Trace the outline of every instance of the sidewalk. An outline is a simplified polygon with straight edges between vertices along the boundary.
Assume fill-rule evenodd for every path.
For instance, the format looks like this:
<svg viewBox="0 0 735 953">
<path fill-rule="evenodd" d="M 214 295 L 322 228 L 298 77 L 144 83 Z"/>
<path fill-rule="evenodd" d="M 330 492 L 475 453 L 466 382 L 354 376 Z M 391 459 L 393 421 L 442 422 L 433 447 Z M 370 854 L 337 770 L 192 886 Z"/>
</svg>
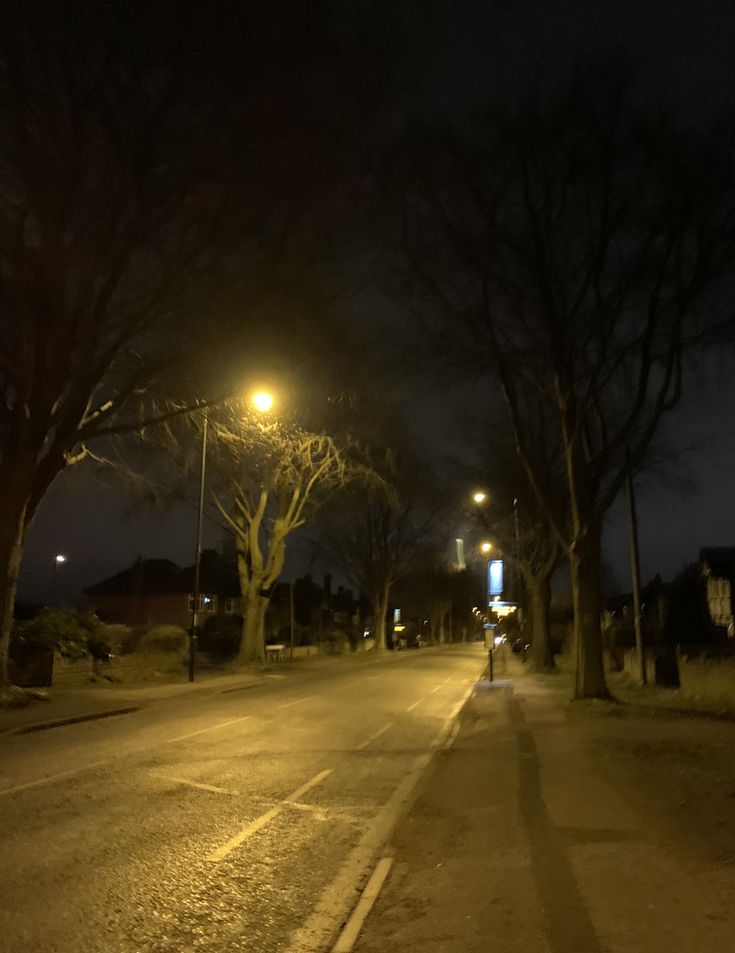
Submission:
<svg viewBox="0 0 735 953">
<path fill-rule="evenodd" d="M 116 685 L 100 681 L 84 687 L 53 688 L 36 690 L 46 697 L 21 708 L 0 709 L 0 734 L 18 734 L 47 729 L 67 724 L 125 714 L 147 706 L 180 696 L 242 690 L 264 684 L 265 673 L 250 673 L 224 674 L 208 672 L 198 675 L 195 682 L 181 681 L 134 686 Z"/>
<path fill-rule="evenodd" d="M 735 846 L 732 795 L 735 790 L 735 725 L 696 719 L 648 717 L 599 702 L 567 706 L 568 690 L 565 677 L 501 677 L 496 683 L 481 682 L 462 714 L 460 730 L 451 748 L 438 754 L 411 810 L 398 827 L 383 854 L 394 861 L 387 879 L 353 949 L 358 953 L 381 953 L 392 948 L 407 953 L 638 953 L 724 953 L 734 949 Z M 700 793 L 687 798 L 678 779 L 693 768 L 690 789 Z M 699 762 L 691 766 L 691 751 L 700 752 Z"/>
</svg>

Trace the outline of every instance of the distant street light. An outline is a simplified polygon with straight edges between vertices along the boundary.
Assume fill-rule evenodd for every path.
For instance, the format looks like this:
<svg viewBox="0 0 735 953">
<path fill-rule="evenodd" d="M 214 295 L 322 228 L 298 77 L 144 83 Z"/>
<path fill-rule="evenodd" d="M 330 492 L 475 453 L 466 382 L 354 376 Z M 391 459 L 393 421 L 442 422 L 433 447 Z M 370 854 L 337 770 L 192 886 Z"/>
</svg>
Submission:
<svg viewBox="0 0 735 953">
<path fill-rule="evenodd" d="M 54 556 L 54 571 L 53 586 L 51 600 L 52 605 L 56 601 L 58 588 L 58 579 L 59 567 L 67 561 L 67 557 L 63 554 L 59 553 Z"/>
<path fill-rule="evenodd" d="M 197 513 L 196 544 L 195 554 L 193 598 L 189 644 L 188 675 L 188 681 L 193 683 L 195 672 L 195 657 L 199 618 L 201 593 L 201 570 L 202 532 L 205 492 L 207 445 L 209 414 L 208 408 L 204 407 L 200 464 L 199 495 Z M 273 407 L 274 399 L 272 394 L 263 390 L 255 392 L 251 397 L 249 402 L 259 413 L 266 413 Z"/>
<path fill-rule="evenodd" d="M 486 541 L 481 544 L 480 549 L 482 553 L 486 555 L 492 551 L 493 547 L 491 542 Z"/>
<path fill-rule="evenodd" d="M 473 492 L 472 498 L 473 502 L 478 505 L 482 504 L 486 501 L 488 497 L 487 493 L 481 490 Z"/>
</svg>

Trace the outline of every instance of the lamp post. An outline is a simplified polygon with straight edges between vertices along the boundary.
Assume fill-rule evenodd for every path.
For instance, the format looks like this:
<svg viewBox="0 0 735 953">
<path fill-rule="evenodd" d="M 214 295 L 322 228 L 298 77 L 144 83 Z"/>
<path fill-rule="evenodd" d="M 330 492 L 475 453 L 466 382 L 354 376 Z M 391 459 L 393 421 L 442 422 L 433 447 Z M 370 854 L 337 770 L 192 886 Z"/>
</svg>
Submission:
<svg viewBox="0 0 735 953">
<path fill-rule="evenodd" d="M 209 419 L 208 408 L 205 408 L 202 429 L 202 439 L 200 461 L 199 494 L 197 513 L 195 557 L 193 595 L 189 644 L 188 675 L 188 681 L 193 683 L 195 674 L 195 658 L 198 624 L 200 593 L 202 534 L 206 473 L 206 465 L 208 426 Z"/>
<path fill-rule="evenodd" d="M 193 597 L 191 616 L 191 625 L 189 642 L 188 681 L 193 683 L 195 675 L 195 657 L 198 632 L 201 595 L 201 570 L 202 536 L 206 475 L 207 445 L 209 417 L 208 408 L 204 408 L 199 478 L 199 491 L 197 513 Z M 272 394 L 263 390 L 258 390 L 250 397 L 250 404 L 261 413 L 265 413 L 272 408 L 274 401 Z"/>
</svg>

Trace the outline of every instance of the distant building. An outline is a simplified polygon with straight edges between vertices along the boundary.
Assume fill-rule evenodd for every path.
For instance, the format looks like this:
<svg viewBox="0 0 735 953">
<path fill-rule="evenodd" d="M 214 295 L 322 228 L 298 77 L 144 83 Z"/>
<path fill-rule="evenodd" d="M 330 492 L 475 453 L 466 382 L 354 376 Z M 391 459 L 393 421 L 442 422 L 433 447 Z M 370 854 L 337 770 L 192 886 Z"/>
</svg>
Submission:
<svg viewBox="0 0 735 953">
<path fill-rule="evenodd" d="M 167 559 L 138 559 L 129 568 L 86 589 L 89 608 L 105 623 L 149 627 L 161 624 L 176 625 L 186 629 L 190 626 L 193 608 L 194 566 L 182 568 Z M 200 577 L 199 611 L 201 624 L 211 614 L 239 614 L 241 610 L 239 582 L 233 563 L 213 550 L 207 550 L 202 553 Z"/>
<path fill-rule="evenodd" d="M 735 547 L 711 547 L 700 550 L 700 573 L 706 583 L 706 600 L 710 619 L 716 627 L 727 629 L 733 619 L 733 595 L 735 579 Z"/>
</svg>

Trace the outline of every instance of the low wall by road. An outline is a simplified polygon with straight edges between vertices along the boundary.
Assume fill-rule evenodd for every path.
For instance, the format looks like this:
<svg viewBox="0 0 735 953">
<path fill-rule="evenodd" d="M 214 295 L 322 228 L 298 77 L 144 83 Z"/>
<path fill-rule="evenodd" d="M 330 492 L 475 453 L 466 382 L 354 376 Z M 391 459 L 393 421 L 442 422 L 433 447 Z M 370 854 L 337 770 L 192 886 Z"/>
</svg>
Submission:
<svg viewBox="0 0 735 953">
<path fill-rule="evenodd" d="M 735 711 L 735 659 L 720 659 L 692 658 L 682 654 L 679 659 L 679 676 L 682 693 L 708 706 Z"/>
</svg>

